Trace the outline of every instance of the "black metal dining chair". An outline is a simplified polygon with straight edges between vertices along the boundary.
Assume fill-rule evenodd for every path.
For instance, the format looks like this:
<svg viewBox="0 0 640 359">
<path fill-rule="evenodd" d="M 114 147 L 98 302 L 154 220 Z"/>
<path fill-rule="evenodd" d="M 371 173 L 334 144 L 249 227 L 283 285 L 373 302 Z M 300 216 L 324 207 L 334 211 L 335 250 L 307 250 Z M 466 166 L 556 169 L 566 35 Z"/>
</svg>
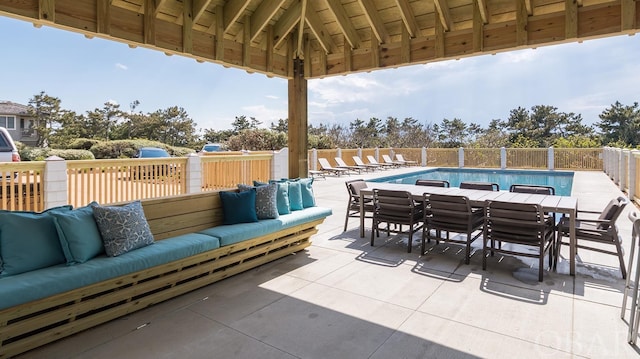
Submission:
<svg viewBox="0 0 640 359">
<path fill-rule="evenodd" d="M 362 179 L 354 179 L 356 180 L 346 181 L 345 183 L 349 196 L 346 213 L 344 226 L 344 230 L 346 232 L 349 218 L 360 218 L 361 205 L 360 202 L 360 190 L 366 188 L 367 188 L 367 183 Z M 364 199 L 363 204 L 364 204 L 363 208 L 365 212 L 365 218 L 372 218 L 373 210 L 373 201 L 371 197 Z M 366 214 L 369 213 L 369 216 Z"/>
<path fill-rule="evenodd" d="M 459 186 L 459 188 L 464 189 L 473 189 L 480 190 L 495 191 L 499 191 L 499 186 L 497 183 L 485 182 L 461 182 Z"/>
<path fill-rule="evenodd" d="M 544 262 L 544 255 L 549 252 L 549 267 L 553 267 L 553 253 L 554 235 L 553 226 L 548 225 L 540 204 L 516 203 L 486 200 L 484 209 L 483 270 L 486 270 L 488 252 L 493 256 L 495 252 L 513 255 L 538 258 L 539 262 L 538 282 L 543 280 Z M 504 248 L 500 245 L 496 246 L 497 243 L 510 243 L 520 245 L 517 247 L 511 246 Z M 520 246 L 533 247 L 537 249 L 534 254 L 529 250 L 519 250 Z"/>
<path fill-rule="evenodd" d="M 520 184 L 511 184 L 509 192 L 520 193 L 542 194 L 549 195 L 555 195 L 555 188 L 551 186 L 538 185 Z"/>
<path fill-rule="evenodd" d="M 371 237 L 371 246 L 374 246 L 374 237 L 379 235 L 381 225 L 386 224 L 386 228 L 382 228 L 388 235 L 391 233 L 408 233 L 408 253 L 411 253 L 412 248 L 413 234 L 417 231 L 423 228 L 424 207 L 422 203 L 415 203 L 410 192 L 405 191 L 373 189 L 373 207 L 374 207 Z M 408 225 L 408 231 L 402 231 L 402 225 Z M 393 230 L 390 224 L 394 224 Z M 399 228 L 395 226 L 399 224 Z"/>
<path fill-rule="evenodd" d="M 425 194 L 423 200 L 428 207 L 428 215 L 425 215 L 425 225 L 423 232 L 421 250 L 421 254 L 425 254 L 425 240 L 430 241 L 432 237 L 430 232 L 434 230 L 436 234 L 435 240 L 437 244 L 441 241 L 447 242 L 460 243 L 466 245 L 465 258 L 465 264 L 469 264 L 471 253 L 471 244 L 483 233 L 479 230 L 483 225 L 483 212 L 481 208 L 473 208 L 470 203 L 467 197 L 461 196 L 430 194 L 432 195 Z M 458 233 L 466 235 L 465 239 L 460 240 L 451 238 L 451 233 Z M 446 238 L 441 237 L 442 232 L 446 232 Z"/>
<path fill-rule="evenodd" d="M 420 179 L 416 180 L 415 185 L 423 186 L 438 187 L 443 187 L 447 188 L 451 186 L 449 182 L 445 180 L 427 179 Z"/>
</svg>

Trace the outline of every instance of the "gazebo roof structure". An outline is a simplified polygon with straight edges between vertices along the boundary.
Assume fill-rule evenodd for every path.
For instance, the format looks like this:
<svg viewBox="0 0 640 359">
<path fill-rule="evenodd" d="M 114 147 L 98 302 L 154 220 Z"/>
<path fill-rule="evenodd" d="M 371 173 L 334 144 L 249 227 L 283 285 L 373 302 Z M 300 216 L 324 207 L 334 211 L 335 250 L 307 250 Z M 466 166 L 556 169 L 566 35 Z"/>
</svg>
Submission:
<svg viewBox="0 0 640 359">
<path fill-rule="evenodd" d="M 201 62 L 211 62 L 277 77 L 289 79 L 289 122 L 290 176 L 307 176 L 306 149 L 307 135 L 306 80 L 315 78 L 452 59 L 497 52 L 638 32 L 640 8 L 635 0 L 68 0 L 0 0 L 0 15 L 26 20 L 37 26 L 46 25 L 125 43 L 132 47 L 140 46 L 193 58 Z"/>
</svg>

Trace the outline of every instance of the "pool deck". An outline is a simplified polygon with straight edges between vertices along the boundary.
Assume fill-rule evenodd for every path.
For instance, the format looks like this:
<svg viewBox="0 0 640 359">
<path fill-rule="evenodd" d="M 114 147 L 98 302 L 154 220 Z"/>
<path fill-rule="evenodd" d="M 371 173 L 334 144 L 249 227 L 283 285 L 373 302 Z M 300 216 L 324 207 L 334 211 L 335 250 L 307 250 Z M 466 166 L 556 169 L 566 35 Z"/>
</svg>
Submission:
<svg viewBox="0 0 640 359">
<path fill-rule="evenodd" d="M 558 272 L 546 272 L 542 283 L 537 283 L 537 269 L 514 257 L 506 257 L 498 263 L 499 256 L 489 259 L 487 271 L 481 269 L 481 252 L 473 254 L 470 265 L 464 265 L 461 246 L 432 243 L 426 255 L 419 256 L 419 241 L 414 241 L 414 253 L 406 254 L 406 237 L 379 237 L 374 248 L 369 245 L 369 229 L 365 238 L 359 238 L 357 218 L 350 219 L 348 231 L 343 232 L 347 196 L 344 180 L 379 177 L 402 172 L 413 172 L 419 168 L 406 168 L 366 174 L 319 179 L 313 184 L 318 205 L 332 208 L 335 213 L 322 224 L 311 246 L 306 250 L 24 354 L 23 358 L 382 358 L 572 358 L 640 358 L 640 350 L 627 344 L 627 323 L 619 318 L 624 283 L 620 275 L 616 257 L 580 250 L 576 277 L 568 276 L 568 248 L 564 246 Z M 603 172 L 575 172 L 572 195 L 579 197 L 579 209 L 599 210 L 621 193 Z M 628 254 L 631 227 L 627 214 L 635 208 L 631 203 L 619 219 L 620 232 Z"/>
</svg>

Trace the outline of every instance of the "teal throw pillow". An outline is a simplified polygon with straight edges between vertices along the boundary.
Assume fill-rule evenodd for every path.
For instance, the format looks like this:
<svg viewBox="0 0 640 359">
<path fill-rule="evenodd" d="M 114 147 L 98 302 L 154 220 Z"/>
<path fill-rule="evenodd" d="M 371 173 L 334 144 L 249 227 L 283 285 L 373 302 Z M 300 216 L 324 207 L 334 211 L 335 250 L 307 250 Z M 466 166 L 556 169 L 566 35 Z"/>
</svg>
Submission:
<svg viewBox="0 0 640 359">
<path fill-rule="evenodd" d="M 68 264 L 83 263 L 105 252 L 101 236 L 95 219 L 93 213 L 93 206 L 97 206 L 98 202 L 92 202 L 87 206 L 69 211 L 55 211 L 51 212 L 65 257 Z"/>
<path fill-rule="evenodd" d="M 57 233 L 53 218 L 50 214 L 55 211 L 70 211 L 72 206 L 63 206 L 50 209 L 41 213 L 17 211 L 0 211 L 0 248 L 2 259 L 2 267 L 1 276 L 8 276 L 65 263 L 65 257 Z"/>
<path fill-rule="evenodd" d="M 258 220 L 256 212 L 256 189 L 252 189 L 244 192 L 225 192 L 227 191 L 219 192 L 223 210 L 223 224 L 228 225 L 240 223 L 246 223 L 257 222 Z"/>
<path fill-rule="evenodd" d="M 289 186 L 287 182 L 274 181 L 270 181 L 270 183 L 276 183 L 278 187 L 277 194 L 276 193 L 277 199 L 277 207 L 279 215 L 283 215 L 291 213 L 289 197 Z"/>
<path fill-rule="evenodd" d="M 255 187 L 238 183 L 238 188 L 240 192 L 252 190 L 256 190 L 256 206 L 255 204 L 256 214 L 258 219 L 273 219 L 278 218 L 279 215 L 277 205 L 277 193 L 278 187 L 276 183 L 273 183 Z"/>
<path fill-rule="evenodd" d="M 289 183 L 289 197 L 290 207 L 291 211 L 302 210 L 303 208 L 303 200 L 301 186 L 300 182 L 294 181 Z"/>
<path fill-rule="evenodd" d="M 312 186 L 313 182 L 313 178 L 303 178 L 298 180 L 301 186 L 302 200 L 304 208 L 307 208 L 316 206 L 314 194 Z"/>
<path fill-rule="evenodd" d="M 154 239 L 148 224 L 140 201 L 135 201 L 126 205 L 109 207 L 96 205 L 92 206 L 93 210 L 93 214 L 103 242 L 106 254 L 111 257 L 117 256 L 138 248 L 140 248 L 154 243 Z"/>
</svg>

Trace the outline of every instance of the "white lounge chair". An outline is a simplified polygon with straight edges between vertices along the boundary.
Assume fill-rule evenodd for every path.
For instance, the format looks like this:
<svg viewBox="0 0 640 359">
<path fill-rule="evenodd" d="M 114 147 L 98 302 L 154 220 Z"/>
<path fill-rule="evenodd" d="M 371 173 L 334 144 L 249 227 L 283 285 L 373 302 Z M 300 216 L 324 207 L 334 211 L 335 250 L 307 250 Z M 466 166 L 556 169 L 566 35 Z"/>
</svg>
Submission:
<svg viewBox="0 0 640 359">
<path fill-rule="evenodd" d="M 387 168 L 393 167 L 396 166 L 392 164 L 382 163 L 378 162 L 373 156 L 369 155 L 368 154 L 367 158 L 370 163 L 375 165 L 379 165 L 380 167 Z"/>
<path fill-rule="evenodd" d="M 370 164 L 372 163 L 367 164 L 358 156 L 354 156 L 352 157 L 356 165 L 365 167 L 370 169 L 373 170 L 380 168 L 382 166 L 375 164 Z"/>
<path fill-rule="evenodd" d="M 358 173 L 359 175 L 362 171 L 366 171 L 370 170 L 366 167 L 362 166 L 351 166 L 347 165 L 341 157 L 335 157 L 335 160 L 337 164 L 337 168 L 344 168 Z"/>
<path fill-rule="evenodd" d="M 396 154 L 396 157 L 397 161 L 402 163 L 408 166 L 413 166 L 418 164 L 418 162 L 417 161 L 409 160 L 405 160 L 402 154 Z"/>
<path fill-rule="evenodd" d="M 405 165 L 405 164 L 398 161 L 395 161 L 391 159 L 389 155 L 382 155 L 382 157 L 384 161 L 384 163 L 389 164 L 395 167 L 399 167 Z"/>
<path fill-rule="evenodd" d="M 335 174 L 333 175 L 339 176 L 343 174 L 348 174 L 349 170 L 344 168 L 338 168 L 332 167 L 326 158 L 318 158 L 318 161 L 320 165 L 320 169 L 326 173 Z"/>
</svg>

